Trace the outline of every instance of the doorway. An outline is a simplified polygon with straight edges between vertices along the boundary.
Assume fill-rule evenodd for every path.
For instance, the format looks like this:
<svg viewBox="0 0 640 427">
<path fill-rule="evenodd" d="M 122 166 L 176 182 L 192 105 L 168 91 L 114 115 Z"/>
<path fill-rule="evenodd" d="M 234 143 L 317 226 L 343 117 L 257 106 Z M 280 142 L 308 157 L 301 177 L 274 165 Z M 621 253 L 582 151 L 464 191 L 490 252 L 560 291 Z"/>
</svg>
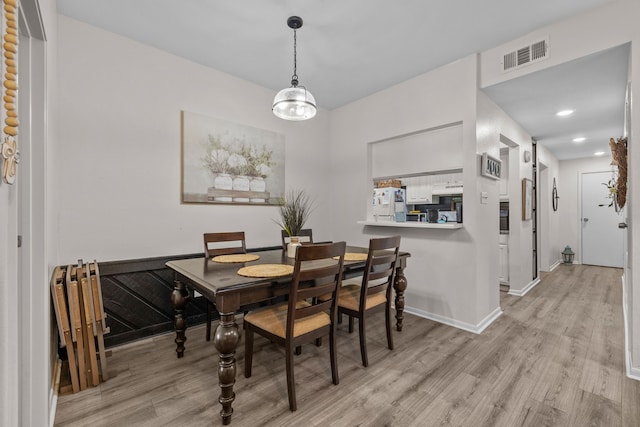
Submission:
<svg viewBox="0 0 640 427">
<path fill-rule="evenodd" d="M 619 214 L 615 211 L 614 206 L 608 206 L 611 200 L 608 196 L 609 192 L 606 185 L 612 177 L 612 171 L 581 173 L 581 179 L 582 198 L 581 211 L 582 263 L 592 265 L 623 268 L 624 242 L 624 230 L 619 229 L 618 224 L 623 221 Z"/>
</svg>

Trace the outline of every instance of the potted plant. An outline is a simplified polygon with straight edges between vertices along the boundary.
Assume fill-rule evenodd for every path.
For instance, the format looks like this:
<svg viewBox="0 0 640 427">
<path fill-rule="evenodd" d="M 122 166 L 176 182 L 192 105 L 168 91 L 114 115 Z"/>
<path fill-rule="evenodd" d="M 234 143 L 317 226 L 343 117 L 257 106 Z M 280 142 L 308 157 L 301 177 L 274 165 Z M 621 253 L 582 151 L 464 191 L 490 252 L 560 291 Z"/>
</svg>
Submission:
<svg viewBox="0 0 640 427">
<path fill-rule="evenodd" d="M 275 222 L 290 236 L 290 241 L 287 252 L 289 257 L 295 257 L 295 249 L 299 244 L 299 239 L 298 234 L 308 220 L 313 207 L 313 203 L 304 190 L 291 190 L 280 207 L 280 220 Z"/>
</svg>

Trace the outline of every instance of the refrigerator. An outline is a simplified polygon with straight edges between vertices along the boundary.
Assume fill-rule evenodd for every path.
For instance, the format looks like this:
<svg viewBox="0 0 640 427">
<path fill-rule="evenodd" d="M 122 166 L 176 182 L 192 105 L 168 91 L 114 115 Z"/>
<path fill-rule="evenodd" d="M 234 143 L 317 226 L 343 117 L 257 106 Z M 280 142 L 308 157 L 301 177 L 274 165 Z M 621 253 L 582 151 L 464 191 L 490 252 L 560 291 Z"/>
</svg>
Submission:
<svg viewBox="0 0 640 427">
<path fill-rule="evenodd" d="M 384 187 L 382 188 L 374 188 L 372 197 L 373 215 L 375 221 L 385 221 L 406 222 L 406 196 L 405 189 L 392 187 Z"/>
</svg>

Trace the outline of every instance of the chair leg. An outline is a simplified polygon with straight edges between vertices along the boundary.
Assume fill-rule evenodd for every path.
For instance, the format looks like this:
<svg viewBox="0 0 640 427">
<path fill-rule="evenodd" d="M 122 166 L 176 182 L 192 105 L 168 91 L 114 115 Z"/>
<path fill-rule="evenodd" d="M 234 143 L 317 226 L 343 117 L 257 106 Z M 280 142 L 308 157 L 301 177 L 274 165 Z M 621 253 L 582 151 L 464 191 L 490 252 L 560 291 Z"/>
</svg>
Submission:
<svg viewBox="0 0 640 427">
<path fill-rule="evenodd" d="M 368 360 L 366 342 L 365 327 L 364 314 L 358 319 L 359 323 L 359 331 L 360 345 L 362 361 L 364 367 L 368 367 Z"/>
<path fill-rule="evenodd" d="M 245 337 L 244 374 L 246 378 L 250 377 L 252 373 L 252 367 L 253 345 L 253 331 L 249 329 L 245 329 Z"/>
<path fill-rule="evenodd" d="M 322 346 L 322 337 L 318 338 L 317 338 L 315 342 L 316 346 L 318 347 Z"/>
<path fill-rule="evenodd" d="M 348 328 L 349 333 L 353 333 L 354 331 L 354 317 L 350 315 L 349 316 L 349 330 Z"/>
<path fill-rule="evenodd" d="M 297 407 L 296 402 L 295 390 L 294 367 L 293 352 L 293 348 L 291 344 L 287 343 L 285 348 L 286 356 L 286 364 L 287 384 L 289 401 L 290 411 L 296 411 Z"/>
<path fill-rule="evenodd" d="M 391 307 L 390 303 L 387 303 L 385 308 L 386 326 L 387 337 L 388 347 L 391 350 L 395 349 L 394 348 L 392 335 L 391 320 Z"/>
<path fill-rule="evenodd" d="M 301 355 L 302 351 L 302 346 L 297 346 L 295 349 L 295 354 L 297 355 Z"/>
<path fill-rule="evenodd" d="M 210 341 L 211 335 L 212 312 L 212 306 L 211 302 L 207 300 L 206 303 L 207 303 L 206 324 L 206 341 Z"/>
<path fill-rule="evenodd" d="M 339 382 L 338 367 L 337 362 L 336 337 L 335 326 L 331 328 L 329 340 L 330 338 L 330 354 L 331 368 L 333 384 L 338 386 Z"/>
</svg>

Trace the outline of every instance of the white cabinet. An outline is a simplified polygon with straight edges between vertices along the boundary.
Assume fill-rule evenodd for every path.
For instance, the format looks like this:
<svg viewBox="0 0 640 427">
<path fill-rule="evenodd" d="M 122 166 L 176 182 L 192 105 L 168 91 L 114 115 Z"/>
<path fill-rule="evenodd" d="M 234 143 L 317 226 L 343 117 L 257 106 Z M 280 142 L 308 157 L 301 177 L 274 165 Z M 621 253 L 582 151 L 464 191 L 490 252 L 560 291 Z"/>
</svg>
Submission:
<svg viewBox="0 0 640 427">
<path fill-rule="evenodd" d="M 406 198 L 407 196 L 406 204 L 431 204 L 439 202 L 439 196 L 432 196 L 432 186 L 427 183 L 427 176 L 418 176 L 403 179 L 403 182 L 406 187 Z"/>
<path fill-rule="evenodd" d="M 462 182 L 458 181 L 453 182 L 437 183 L 432 186 L 432 194 L 437 195 L 463 195 L 463 186 Z"/>
<path fill-rule="evenodd" d="M 501 284 L 509 284 L 509 256 L 508 245 L 500 242 L 499 247 L 499 257 L 500 263 L 499 276 L 499 280 Z"/>
</svg>

